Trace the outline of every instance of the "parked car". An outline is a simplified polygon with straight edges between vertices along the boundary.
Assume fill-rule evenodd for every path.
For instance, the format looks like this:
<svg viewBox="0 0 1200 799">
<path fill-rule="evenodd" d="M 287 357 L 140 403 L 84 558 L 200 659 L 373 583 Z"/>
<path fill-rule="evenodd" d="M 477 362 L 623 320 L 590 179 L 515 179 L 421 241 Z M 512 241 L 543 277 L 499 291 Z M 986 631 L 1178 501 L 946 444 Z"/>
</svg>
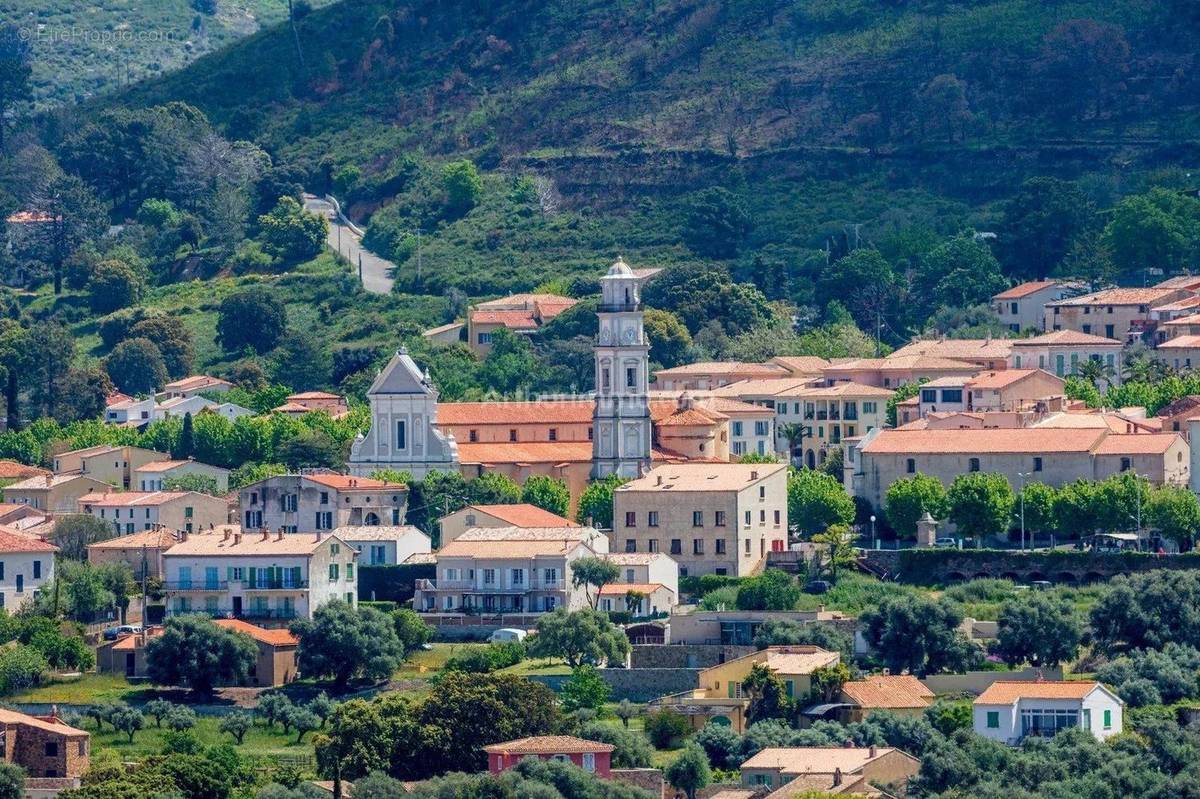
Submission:
<svg viewBox="0 0 1200 799">
<path fill-rule="evenodd" d="M 935 542 L 935 547 L 952 548 L 958 548 L 958 541 L 952 537 L 938 537 Z"/>
<path fill-rule="evenodd" d="M 828 581 L 820 580 L 814 580 L 807 583 L 804 587 L 804 592 L 811 594 L 818 594 L 816 595 L 827 593 L 832 587 Z"/>
<path fill-rule="evenodd" d="M 490 643 L 495 643 L 518 642 L 524 641 L 528 634 L 526 630 L 514 628 L 501 628 L 492 632 L 488 639 Z"/>
<path fill-rule="evenodd" d="M 115 626 L 104 629 L 102 634 L 103 640 L 110 641 L 115 640 L 124 635 L 133 634 L 142 632 L 142 627 L 139 625 L 126 625 Z"/>
</svg>

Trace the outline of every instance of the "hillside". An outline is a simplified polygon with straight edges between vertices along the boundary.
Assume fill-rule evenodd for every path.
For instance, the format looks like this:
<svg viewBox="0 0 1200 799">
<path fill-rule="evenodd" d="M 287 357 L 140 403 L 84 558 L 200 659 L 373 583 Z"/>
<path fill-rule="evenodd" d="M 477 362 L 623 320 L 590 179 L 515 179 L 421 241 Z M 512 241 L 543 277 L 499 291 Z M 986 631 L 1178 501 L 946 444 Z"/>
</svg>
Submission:
<svg viewBox="0 0 1200 799">
<path fill-rule="evenodd" d="M 0 6 L 0 26 L 12 25 L 32 50 L 34 100 L 41 108 L 109 92 L 138 81 L 179 69 L 197 57 L 287 18 L 286 0 L 215 0 L 215 14 L 197 12 L 196 6 L 208 7 L 210 0 L 193 5 L 187 0 L 105 0 L 91 4 L 58 0 L 8 0 Z M 312 6 L 327 5 L 331 0 L 316 0 Z"/>
</svg>

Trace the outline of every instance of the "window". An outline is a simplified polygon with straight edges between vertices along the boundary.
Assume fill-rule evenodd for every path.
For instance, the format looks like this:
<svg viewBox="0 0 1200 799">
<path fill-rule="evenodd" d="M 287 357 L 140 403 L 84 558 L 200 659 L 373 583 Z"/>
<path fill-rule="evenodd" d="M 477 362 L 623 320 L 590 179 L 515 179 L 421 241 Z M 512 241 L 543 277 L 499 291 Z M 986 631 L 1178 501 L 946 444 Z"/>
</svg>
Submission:
<svg viewBox="0 0 1200 799">
<path fill-rule="evenodd" d="M 285 494 L 281 496 L 281 508 L 282 512 L 296 512 L 298 505 L 298 498 L 296 494 Z"/>
<path fill-rule="evenodd" d="M 653 553 L 657 553 L 659 550 L 659 544 L 657 539 L 648 539 L 648 552 Z"/>
<path fill-rule="evenodd" d="M 648 511 L 648 527 L 659 527 L 659 511 Z"/>
<path fill-rule="evenodd" d="M 670 547 L 670 554 L 677 555 L 682 553 L 681 540 L 679 539 L 672 539 Z"/>
<path fill-rule="evenodd" d="M 1120 472 L 1129 471 L 1131 468 L 1131 459 L 1128 457 L 1122 457 L 1120 461 Z"/>
<path fill-rule="evenodd" d="M 761 500 L 765 499 L 765 486 L 760 486 L 759 489 L 759 499 Z"/>
<path fill-rule="evenodd" d="M 912 474 L 916 472 L 916 466 L 915 459 L 911 458 L 906 459 L 906 473 Z"/>
<path fill-rule="evenodd" d="M 635 569 L 626 569 L 625 574 L 625 583 L 633 583 L 635 580 Z"/>
<path fill-rule="evenodd" d="M 979 458 L 973 457 L 969 459 L 969 472 L 976 472 L 980 471 L 980 462 Z"/>
<path fill-rule="evenodd" d="M 636 387 L 637 383 L 637 371 L 636 367 L 627 367 L 626 372 L 626 386 L 630 388 Z"/>
<path fill-rule="evenodd" d="M 549 428 L 548 435 L 549 441 L 553 442 L 557 440 L 557 428 Z"/>
<path fill-rule="evenodd" d="M 524 579 L 525 574 L 523 569 L 511 569 L 511 584 L 515 586 L 520 585 L 524 585 L 525 580 Z"/>
<path fill-rule="evenodd" d="M 1112 711 L 1109 709 L 1105 709 L 1103 712 L 1103 729 L 1108 730 L 1112 729 Z"/>
<path fill-rule="evenodd" d="M 517 429 L 509 429 L 509 442 L 517 442 Z"/>
<path fill-rule="evenodd" d="M 864 401 L 862 404 L 862 410 L 863 414 L 873 414 L 877 412 L 877 406 L 876 402 L 870 401 Z"/>
<path fill-rule="evenodd" d="M 484 585 L 494 585 L 496 572 L 494 568 L 482 569 L 482 577 Z"/>
<path fill-rule="evenodd" d="M 726 554 L 726 541 L 723 539 L 716 539 L 715 544 L 715 554 L 722 555 Z"/>
<path fill-rule="evenodd" d="M 781 523 L 781 510 L 774 510 L 773 523 L 777 528 Z"/>
<path fill-rule="evenodd" d="M 631 528 L 636 526 L 636 512 L 630 511 L 625 512 L 625 526 Z"/>
<path fill-rule="evenodd" d="M 320 530 L 332 529 L 332 513 L 327 511 L 325 512 L 315 512 L 315 529 Z"/>
<path fill-rule="evenodd" d="M 1082 332 L 1085 334 L 1091 334 L 1091 324 L 1082 324 Z"/>
<path fill-rule="evenodd" d="M 40 560 L 36 560 L 32 562 L 33 572 L 33 579 L 40 579 L 42 570 L 41 568 L 42 564 Z"/>
<path fill-rule="evenodd" d="M 406 435 L 406 420 L 397 420 L 396 426 L 397 424 L 395 450 L 404 450 L 407 448 Z"/>
<path fill-rule="evenodd" d="M 335 563 L 333 564 L 329 564 L 329 580 L 333 582 L 337 581 L 339 577 L 339 565 Z"/>
<path fill-rule="evenodd" d="M 330 544 L 330 550 L 332 555 L 336 555 L 340 553 L 340 545 L 335 542 Z"/>
<path fill-rule="evenodd" d="M 962 403 L 963 398 L 961 389 L 942 389 L 942 403 Z"/>
<path fill-rule="evenodd" d="M 477 335 L 478 344 L 483 345 L 490 344 L 492 339 L 492 334 L 489 332 L 479 332 Z"/>
<path fill-rule="evenodd" d="M 582 756 L 582 766 L 585 771 L 594 772 L 595 770 L 595 754 L 590 752 L 585 752 Z"/>
<path fill-rule="evenodd" d="M 329 493 L 325 491 L 320 492 L 320 497 L 319 504 L 324 505 L 329 504 Z"/>
<path fill-rule="evenodd" d="M 704 540 L 698 538 L 693 540 L 693 555 L 704 555 Z"/>
<path fill-rule="evenodd" d="M 478 429 L 470 429 L 468 434 L 469 442 L 478 442 Z"/>
<path fill-rule="evenodd" d="M 1033 461 L 1033 471 L 1038 472 L 1042 471 L 1043 465 L 1043 461 L 1041 457 L 1034 456 Z"/>
<path fill-rule="evenodd" d="M 552 586 L 558 583 L 558 573 L 556 568 L 545 568 L 543 571 L 543 582 L 545 586 Z"/>
<path fill-rule="evenodd" d="M 937 393 L 935 389 L 923 389 L 921 392 L 921 403 L 935 403 L 937 400 Z"/>
<path fill-rule="evenodd" d="M 999 729 L 999 711 L 987 711 L 986 723 L 987 729 Z"/>
<path fill-rule="evenodd" d="M 703 511 L 693 511 L 693 517 L 692 521 L 693 527 L 704 527 L 703 518 Z"/>
<path fill-rule="evenodd" d="M 345 567 L 345 579 L 348 581 L 354 581 L 354 565 L 351 563 L 347 563 Z"/>
<path fill-rule="evenodd" d="M 45 756 L 50 757 L 57 757 L 58 753 L 58 745 L 57 741 L 47 741 L 45 744 Z"/>
<path fill-rule="evenodd" d="M 739 421 L 734 421 L 732 425 L 732 434 L 739 437 L 743 435 L 743 422 Z"/>
<path fill-rule="evenodd" d="M 744 512 L 744 527 L 750 527 L 752 522 L 752 518 L 751 511 L 748 510 Z"/>
<path fill-rule="evenodd" d="M 635 553 L 637 550 L 637 544 L 636 539 L 626 539 L 625 544 L 625 552 L 630 553 Z"/>
</svg>

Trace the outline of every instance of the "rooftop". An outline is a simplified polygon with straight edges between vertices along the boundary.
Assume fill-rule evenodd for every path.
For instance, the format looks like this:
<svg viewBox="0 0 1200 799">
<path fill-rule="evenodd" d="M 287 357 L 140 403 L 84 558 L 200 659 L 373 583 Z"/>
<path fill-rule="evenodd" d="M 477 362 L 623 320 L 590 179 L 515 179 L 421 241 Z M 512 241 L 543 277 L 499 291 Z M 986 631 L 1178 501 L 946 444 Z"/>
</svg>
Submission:
<svg viewBox="0 0 1200 799">
<path fill-rule="evenodd" d="M 347 542 L 362 541 L 394 541 L 402 537 L 414 534 L 427 537 L 425 533 L 413 525 L 348 525 L 336 528 L 333 532 L 339 539 Z"/>
<path fill-rule="evenodd" d="M 516 504 L 491 504 L 469 505 L 464 510 L 475 510 L 497 518 L 515 527 L 578 527 L 578 523 L 528 503 Z"/>
<path fill-rule="evenodd" d="M 605 559 L 619 566 L 630 565 L 645 565 L 650 563 L 657 559 L 669 557 L 664 553 L 659 552 L 655 553 L 608 553 L 604 555 Z"/>
<path fill-rule="evenodd" d="M 607 583 L 600 588 L 599 595 L 623 596 L 631 592 L 641 593 L 648 595 L 664 587 L 661 583 Z"/>
<path fill-rule="evenodd" d="M 189 496 L 203 496 L 192 492 L 177 491 L 131 492 L 117 492 L 95 492 L 86 494 L 79 498 L 80 505 L 91 505 L 103 507 L 157 506 Z"/>
<path fill-rule="evenodd" d="M 889 389 L 861 384 L 852 381 L 848 381 L 825 387 L 803 386 L 781 392 L 778 396 L 793 398 L 831 398 L 835 397 L 854 398 L 869 398 L 886 399 L 891 397 L 895 392 Z"/>
<path fill-rule="evenodd" d="M 1090 452 L 1107 434 L 1102 429 L 1053 428 L 1053 435 L 1044 428 L 989 429 L 977 429 L 881 430 L 876 438 L 863 447 L 863 452 L 871 454 L 986 454 L 1017 453 Z"/>
<path fill-rule="evenodd" d="M 1082 699 L 1101 686 L 1096 681 L 998 681 L 993 683 L 975 700 L 974 704 L 994 705 L 1011 704 L 1021 699 Z"/>
<path fill-rule="evenodd" d="M 354 490 L 394 490 L 407 488 L 406 484 L 384 481 L 371 478 L 329 473 L 302 474 L 302 478 L 339 491 Z"/>
<path fill-rule="evenodd" d="M 954 360 L 979 360 L 1007 358 L 1011 352 L 1012 339 L 988 338 L 986 339 L 921 339 L 915 340 L 893 352 L 888 359 L 913 355 L 921 355 Z"/>
<path fill-rule="evenodd" d="M 328 540 L 337 538 L 328 534 L 297 533 L 293 534 L 267 533 L 252 531 L 242 534 L 236 525 L 226 525 L 211 531 L 191 534 L 168 549 L 163 556 L 242 556 L 265 555 L 309 555 Z"/>
<path fill-rule="evenodd" d="M 163 526 L 157 529 L 145 530 L 123 536 L 89 544 L 87 549 L 134 549 L 143 547 L 154 548 L 167 548 L 176 543 L 176 537 L 173 531 Z"/>
<path fill-rule="evenodd" d="M 228 387 L 232 387 L 233 384 L 222 379 L 206 375 L 192 375 L 166 384 L 163 390 L 170 391 L 200 390 L 207 388 L 221 386 Z"/>
<path fill-rule="evenodd" d="M 483 747 L 484 751 L 490 754 L 538 754 L 581 753 L 602 753 L 614 751 L 615 747 L 610 744 L 596 742 L 565 735 L 556 735 L 552 736 L 535 736 L 493 744 Z"/>
<path fill-rule="evenodd" d="M 0 525 L 0 554 L 7 553 L 53 553 L 58 551 L 58 547 L 46 541 L 20 533 L 8 526 Z"/>
<path fill-rule="evenodd" d="M 66 736 L 90 736 L 87 731 L 75 728 L 54 717 L 49 718 L 30 715 L 7 709 L 0 709 L 0 723 L 24 725 Z"/>
<path fill-rule="evenodd" d="M 921 708 L 929 706 L 934 695 L 932 691 L 912 675 L 877 675 L 844 683 L 842 691 L 850 701 L 863 708 L 897 709 L 902 708 Z"/>
<path fill-rule="evenodd" d="M 732 491 L 740 490 L 768 477 L 774 476 L 787 469 L 786 464 L 695 463 L 681 463 L 655 467 L 649 474 L 618 487 L 615 491 L 624 492 L 666 491 L 675 492 Z"/>
<path fill-rule="evenodd" d="M 48 470 L 20 463 L 16 461 L 4 459 L 0 461 L 0 479 L 25 479 L 37 476 L 44 476 L 50 474 Z"/>
<path fill-rule="evenodd" d="M 844 774 L 853 774 L 869 762 L 897 750 L 886 747 L 803 747 L 781 748 L 770 747 L 760 751 L 742 764 L 741 769 L 776 769 L 787 774 L 831 774 L 838 769 Z"/>
<path fill-rule="evenodd" d="M 76 472 L 59 474 L 39 475 L 21 480 L 10 484 L 3 488 L 6 492 L 10 491 L 41 490 L 57 487 L 75 480 L 88 480 L 98 485 L 103 484 L 101 481 L 82 475 Z"/>
<path fill-rule="evenodd" d="M 777 356 L 770 359 L 769 363 L 779 364 L 793 374 L 805 374 L 818 375 L 830 364 L 826 359 L 815 356 Z"/>
<path fill-rule="evenodd" d="M 1122 347 L 1122 341 L 1072 330 L 1059 330 L 1024 339 L 1013 340 L 1013 347 L 1056 345 L 1061 346 L 1077 345 L 1092 346 L 1107 346 Z"/>
<path fill-rule="evenodd" d="M 1061 383 L 1061 379 L 1043 370 L 1037 369 L 1006 369 L 1006 370 L 983 372 L 971 379 L 967 385 L 972 389 L 988 389 L 995 390 L 1002 389 L 1035 375 L 1041 373 Z"/>
<path fill-rule="evenodd" d="M 443 546 L 436 554 L 438 558 L 464 557 L 468 558 L 523 559 L 544 556 L 564 556 L 578 546 L 583 546 L 582 542 L 565 538 L 553 540 L 466 540 L 461 537 Z"/>
<path fill-rule="evenodd" d="M 1169 299 L 1178 291 L 1174 288 L 1152 288 L 1113 288 L 1079 296 L 1047 303 L 1048 306 L 1120 305 L 1149 305 Z"/>
<path fill-rule="evenodd" d="M 298 645 L 298 638 L 286 629 L 267 629 L 239 619 L 217 619 L 213 622 L 219 626 L 246 634 L 256 641 L 274 646 L 293 646 Z"/>
<path fill-rule="evenodd" d="M 716 361 L 714 362 L 698 362 L 660 370 L 655 373 L 656 380 L 662 377 L 677 377 L 715 375 L 752 375 L 760 377 L 788 377 L 791 373 L 781 365 L 772 363 L 744 362 L 736 361 Z"/>
<path fill-rule="evenodd" d="M 199 462 L 190 459 L 184 459 L 180 460 L 167 460 L 155 461 L 144 464 L 135 470 L 139 472 L 149 472 L 154 473 L 170 471 L 186 465 Z M 198 464 L 210 468 L 217 469 L 221 467 L 210 466 L 207 464 Z"/>
<path fill-rule="evenodd" d="M 1014 300 L 1022 298 L 1043 290 L 1054 287 L 1059 284 L 1055 281 L 1029 281 L 1018 285 L 992 296 L 994 300 Z"/>
<path fill-rule="evenodd" d="M 1157 350 L 1187 349 L 1200 348 L 1200 335 L 1181 335 L 1169 339 L 1158 345 Z M 1200 319 L 1195 323 L 1200 325 Z"/>
<path fill-rule="evenodd" d="M 575 524 L 568 526 L 555 526 L 535 527 L 519 526 L 497 527 L 473 527 L 464 531 L 456 540 L 463 541 L 562 541 L 566 540 L 579 541 L 588 541 L 601 534 L 593 528 Z"/>
</svg>

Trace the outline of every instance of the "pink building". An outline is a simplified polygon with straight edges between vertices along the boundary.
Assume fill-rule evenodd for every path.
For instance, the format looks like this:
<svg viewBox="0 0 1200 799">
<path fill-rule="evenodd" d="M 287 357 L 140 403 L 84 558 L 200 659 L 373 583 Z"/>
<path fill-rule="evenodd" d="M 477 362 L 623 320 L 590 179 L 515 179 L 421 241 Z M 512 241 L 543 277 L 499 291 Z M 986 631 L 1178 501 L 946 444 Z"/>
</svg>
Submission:
<svg viewBox="0 0 1200 799">
<path fill-rule="evenodd" d="M 510 769 L 526 757 L 535 757 L 545 760 L 559 760 L 572 763 L 605 779 L 611 777 L 611 755 L 614 749 L 613 745 L 586 740 L 571 736 L 555 735 L 551 736 L 536 736 L 499 743 L 483 747 L 488 757 L 488 770 L 494 775 Z"/>
</svg>

